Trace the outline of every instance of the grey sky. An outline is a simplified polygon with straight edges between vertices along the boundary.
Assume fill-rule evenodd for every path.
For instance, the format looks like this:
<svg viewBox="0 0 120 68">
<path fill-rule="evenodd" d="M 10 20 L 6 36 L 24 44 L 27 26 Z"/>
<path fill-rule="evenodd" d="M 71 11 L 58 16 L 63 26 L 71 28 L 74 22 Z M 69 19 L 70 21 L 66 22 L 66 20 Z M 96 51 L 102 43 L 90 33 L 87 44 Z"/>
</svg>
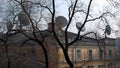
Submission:
<svg viewBox="0 0 120 68">
<path fill-rule="evenodd" d="M 90 13 L 94 18 L 100 16 L 101 14 L 102 13 L 108 10 L 109 12 L 109 10 L 113 13 L 117 11 L 117 9 L 112 6 L 111 7 L 111 2 L 108 0 L 93 0 L 91 7 L 92 12 L 91 10 Z M 100 29 L 97 28 L 98 26 L 97 25 L 99 25 L 99 27 L 105 29 L 104 28 L 105 26 L 104 27 L 105 23 L 102 23 L 98 24 L 98 23 L 99 20 L 93 22 L 89 22 L 85 25 L 86 29 L 86 32 L 83 33 L 89 32 L 92 31 L 100 33 L 101 37 L 104 33 L 104 31 Z M 67 19 L 68 17 L 67 18 L 68 13 L 67 6 L 68 6 L 65 1 L 66 0 L 55 0 L 58 2 L 56 2 L 58 6 L 57 7 L 58 14 L 56 15 L 61 15 L 66 17 Z M 113 30 L 118 30 L 118 26 L 117 28 L 115 21 L 116 22 L 113 18 L 110 22 L 109 20 L 109 23 L 112 29 Z M 75 23 L 73 23 L 78 21 L 76 20 L 74 21 L 73 21 L 71 26 L 69 30 L 72 32 L 75 32 L 76 34 L 77 30 L 76 27 L 72 27 L 75 26 Z M 80 14 L 76 14 L 77 17 L 78 15 L 79 19 L 83 19 L 80 21 L 81 23 L 84 18 L 83 16 L 85 15 L 81 15 L 80 17 Z M 87 5 L 89 2 L 89 0 L 81 0 L 83 3 Z M 117 35 L 113 32 L 115 31 L 112 31 L 112 34 L 108 37 L 115 37 L 113 38 L 117 37 L 114 35 Z M 110 10 L 112 7 L 112 11 Z"/>
<path fill-rule="evenodd" d="M 94 17 L 97 17 L 101 15 L 101 13 L 103 13 L 105 9 L 108 10 L 110 10 L 111 8 L 107 6 L 110 6 L 110 2 L 107 0 L 93 0 L 91 7 L 92 12 L 91 10 L 90 14 Z M 68 15 L 67 17 L 68 13 L 68 8 L 67 10 L 68 6 L 67 8 L 68 4 L 66 4 L 65 0 L 55 0 L 56 2 L 56 8 L 57 6 L 56 11 L 57 11 L 56 16 L 60 16 L 58 15 L 63 16 L 65 16 L 68 20 Z M 96 33 L 97 32 L 100 33 L 102 36 L 103 32 L 102 30 L 97 30 L 98 29 L 97 26 L 98 28 L 97 24 L 99 23 L 97 23 L 99 20 L 96 21 L 87 23 L 85 26 L 86 28 L 86 32 L 91 31 L 95 31 L 96 28 Z M 71 27 L 69 29 L 70 31 L 76 33 L 77 31 L 76 27 L 75 26 L 75 22 L 83 22 L 82 19 L 84 19 L 85 14 L 81 15 L 80 14 L 76 14 L 76 17 L 82 20 L 80 21 L 77 20 L 79 19 L 75 20 L 72 21 L 72 25 L 70 25 Z M 113 22 L 117 22 L 115 20 L 111 20 L 113 21 L 108 23 L 110 24 L 112 29 L 114 30 L 118 30 L 118 26 L 117 28 L 116 23 L 113 24 Z M 2 6 L 0 7 L 4 8 L 5 7 L 7 3 L 5 2 L 8 0 L 0 0 L 0 6 L 2 3 Z M 5 16 L 4 17 L 4 13 L 5 9 L 3 9 L 3 13 L 0 13 L 1 17 L 0 15 L 0 21 L 2 21 Z M 88 4 L 89 0 L 81 0 L 84 4 Z M 104 23 L 100 23 L 100 27 L 103 28 L 104 26 L 105 28 Z M 117 11 L 117 9 L 113 7 L 112 8 L 112 10 L 115 10 L 110 12 L 113 12 Z M 115 37 L 115 34 L 113 33 L 109 36 L 111 37 Z"/>
</svg>

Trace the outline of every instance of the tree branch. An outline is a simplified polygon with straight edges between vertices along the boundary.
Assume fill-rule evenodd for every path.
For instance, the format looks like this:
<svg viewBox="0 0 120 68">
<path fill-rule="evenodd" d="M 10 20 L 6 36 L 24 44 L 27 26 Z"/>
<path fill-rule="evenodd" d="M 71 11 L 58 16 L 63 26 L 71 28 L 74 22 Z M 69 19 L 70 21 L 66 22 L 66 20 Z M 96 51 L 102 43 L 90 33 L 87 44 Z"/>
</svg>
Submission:
<svg viewBox="0 0 120 68">
<path fill-rule="evenodd" d="M 80 35 L 80 33 L 82 29 L 85 25 L 87 21 L 89 14 L 90 8 L 92 1 L 93 0 L 90 0 L 87 11 L 86 17 L 83 24 L 82 25 L 79 30 L 77 36 L 68 46 L 69 47 L 70 46 L 79 39 Z"/>
<path fill-rule="evenodd" d="M 106 12 L 104 13 L 98 17 L 95 17 L 97 18 L 87 20 L 87 22 L 92 21 L 94 21 L 103 17 L 108 14 L 110 14 L 112 17 L 113 14 L 109 12 Z"/>
<path fill-rule="evenodd" d="M 26 40 L 21 44 L 20 48 L 23 47 L 24 44 L 31 40 L 35 40 L 34 39 L 30 39 L 30 38 Z"/>
<path fill-rule="evenodd" d="M 67 47 L 68 44 L 68 39 L 67 32 L 71 22 L 73 17 L 75 13 L 75 10 L 78 0 L 76 0 L 74 5 L 72 13 L 70 17 L 69 16 L 69 21 L 67 27 L 65 29 L 65 43 Z M 70 12 L 69 13 L 70 15 Z"/>
</svg>

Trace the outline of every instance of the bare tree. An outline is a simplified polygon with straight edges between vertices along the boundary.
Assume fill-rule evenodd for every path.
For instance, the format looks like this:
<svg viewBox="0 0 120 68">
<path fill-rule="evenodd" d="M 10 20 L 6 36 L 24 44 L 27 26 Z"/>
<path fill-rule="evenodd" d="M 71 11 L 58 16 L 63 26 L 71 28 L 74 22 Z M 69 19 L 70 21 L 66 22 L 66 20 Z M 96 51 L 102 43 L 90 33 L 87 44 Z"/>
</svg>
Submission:
<svg viewBox="0 0 120 68">
<path fill-rule="evenodd" d="M 106 21 L 106 16 L 110 15 L 112 13 L 108 12 L 105 12 L 103 13 L 99 16 L 95 18 L 88 18 L 93 16 L 90 15 L 90 13 L 91 5 L 93 0 L 91 0 L 89 1 L 87 6 L 86 11 L 83 9 L 79 9 L 81 8 L 79 4 L 79 0 L 73 0 L 75 1 L 70 0 L 71 3 L 70 4 L 68 8 L 68 21 L 64 31 L 60 29 L 64 26 L 62 26 L 58 25 L 62 23 L 59 23 L 57 24 L 56 20 L 55 22 L 56 12 L 56 5 L 55 0 L 45 1 L 43 0 L 39 1 L 35 0 L 37 1 L 35 2 L 31 0 L 15 0 L 11 1 L 16 3 L 14 4 L 18 3 L 16 4 L 21 8 L 21 12 L 14 14 L 14 17 L 11 19 L 13 19 L 13 23 L 17 16 L 18 16 L 20 25 L 20 28 L 25 29 L 23 28 L 29 26 L 32 31 L 33 37 L 32 37 L 27 34 L 23 32 L 22 33 L 27 37 L 29 38 L 25 41 L 24 41 L 22 45 L 28 41 L 31 40 L 36 42 L 41 46 L 44 53 L 45 59 L 46 68 L 49 68 L 49 61 L 47 51 L 45 47 L 44 41 L 45 37 L 44 37 L 42 32 L 40 28 L 41 27 L 38 27 L 39 22 L 50 21 L 51 21 L 51 31 L 48 31 L 53 34 L 54 38 L 59 45 L 63 52 L 65 58 L 70 68 L 74 68 L 74 65 L 70 59 L 69 55 L 68 54 L 68 48 L 74 43 L 79 40 L 80 40 L 85 36 L 92 33 L 94 34 L 96 39 L 98 39 L 97 35 L 95 34 L 97 33 L 91 32 L 87 33 L 81 36 L 80 35 L 80 34 L 82 30 L 88 21 L 89 22 L 94 21 L 98 19 L 101 19 L 102 21 Z M 85 14 L 85 17 L 81 26 L 78 26 L 78 31 L 76 35 L 78 35 L 71 41 L 69 41 L 68 34 L 68 29 L 70 26 L 70 25 L 75 17 L 76 12 L 77 13 L 81 13 L 81 12 Z M 36 14 L 34 16 L 34 12 L 35 13 L 37 12 L 39 13 L 39 17 L 38 18 Z M 60 30 L 61 33 L 62 31 L 62 35 L 58 32 Z M 35 10 L 38 9 L 40 10 Z M 37 19 L 35 18 L 37 17 Z M 18 24 L 17 22 L 16 24 Z M 11 27 L 10 29 L 12 29 Z M 62 38 L 60 37 L 62 36 Z M 47 15 L 48 14 L 50 15 Z"/>
<path fill-rule="evenodd" d="M 50 19 L 51 18 L 52 27 L 52 31 L 53 35 L 55 38 L 57 42 L 63 51 L 64 56 L 70 68 L 73 68 L 74 66 L 69 57 L 68 52 L 68 48 L 74 43 L 80 39 L 83 39 L 81 38 L 85 35 L 82 36 L 80 36 L 81 31 L 85 24 L 89 21 L 93 21 L 102 17 L 103 17 L 103 16 L 105 13 L 99 17 L 97 18 L 88 20 L 88 18 L 89 14 L 92 1 L 93 0 L 90 0 L 90 1 L 87 7 L 87 11 L 85 12 L 83 10 L 79 10 L 79 12 L 83 12 L 86 13 L 86 15 L 82 25 L 79 29 L 78 33 L 77 34 L 76 38 L 73 39 L 75 40 L 69 41 L 68 40 L 68 29 L 70 25 L 75 14 L 76 13 L 78 12 L 77 7 L 78 0 L 75 0 L 74 3 L 72 3 L 68 9 L 69 12 L 68 15 L 69 13 L 68 18 L 69 18 L 68 21 L 67 25 L 64 32 L 63 31 L 64 35 L 64 39 L 63 39 L 65 42 L 65 44 L 60 41 L 61 39 L 58 35 L 56 31 L 57 31 L 56 28 L 59 27 L 55 25 L 55 19 L 54 21 L 55 17 L 55 11 L 56 13 L 55 9 L 56 11 L 55 0 L 52 0 L 51 3 L 52 7 L 45 6 L 41 3 L 35 3 L 31 1 L 20 1 L 22 2 L 15 0 L 17 2 L 21 5 L 23 11 L 26 15 L 29 20 L 29 21 L 31 24 L 33 30 L 33 34 L 35 38 L 34 40 L 38 42 L 42 47 L 44 51 L 46 60 L 46 66 L 47 68 L 49 67 L 48 64 L 48 60 L 47 53 L 44 46 L 43 42 L 37 38 L 37 36 L 35 32 L 36 30 L 36 26 L 33 24 L 35 24 L 31 17 L 25 8 L 23 4 L 23 3 L 27 3 L 27 2 L 35 5 L 39 5 L 39 6 L 48 10 L 51 15 Z M 29 35 L 28 37 L 30 38 Z M 86 35 L 88 34 L 84 34 Z"/>
</svg>

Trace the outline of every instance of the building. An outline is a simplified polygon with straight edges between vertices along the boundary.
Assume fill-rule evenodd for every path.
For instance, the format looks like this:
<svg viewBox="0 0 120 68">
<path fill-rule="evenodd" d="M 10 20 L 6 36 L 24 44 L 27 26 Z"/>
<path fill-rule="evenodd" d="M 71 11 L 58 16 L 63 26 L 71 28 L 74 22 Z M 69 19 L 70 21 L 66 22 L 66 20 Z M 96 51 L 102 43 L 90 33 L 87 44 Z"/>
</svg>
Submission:
<svg viewBox="0 0 120 68">
<path fill-rule="evenodd" d="M 38 54 L 38 51 L 40 51 L 40 46 L 38 46 L 35 42 L 31 41 L 28 42 L 23 45 L 25 46 L 22 46 L 22 42 L 23 42 L 28 38 L 23 35 L 24 34 L 18 33 L 12 33 L 8 35 L 10 36 L 9 37 L 3 36 L 5 35 L 0 36 L 0 38 L 4 40 L 5 41 L 0 40 L 0 68 L 9 68 L 7 67 L 8 63 L 8 60 L 10 64 L 10 68 L 44 68 L 45 66 L 41 61 L 41 63 L 38 61 L 37 60 L 38 56 L 40 52 Z"/>
<path fill-rule="evenodd" d="M 41 46 L 37 43 L 34 41 L 29 41 L 24 44 L 24 46 L 21 44 L 25 43 L 23 42 L 29 39 L 26 35 L 32 38 L 34 38 L 33 33 L 32 35 L 32 30 L 14 30 L 14 31 L 8 34 L 8 36 L 4 35 L 4 34 L 0 36 L 0 68 L 6 68 L 7 63 L 8 65 L 8 61 L 9 59 L 11 68 L 45 68 L 45 58 L 44 53 Z M 68 50 L 69 56 L 71 60 L 74 65 L 74 68 L 116 68 L 119 64 L 117 63 L 120 63 L 118 59 L 116 59 L 116 50 L 115 39 L 109 38 L 100 39 L 96 40 L 95 38 L 86 37 L 86 36 L 76 42 L 71 46 L 70 46 Z M 48 55 L 49 63 L 49 68 L 70 68 L 65 60 L 62 50 L 56 41 L 54 37 L 52 32 L 51 31 L 51 24 L 47 25 L 49 26 L 48 30 L 42 31 L 41 32 L 44 37 L 44 41 L 42 42 L 44 45 L 46 49 Z M 55 27 L 57 35 L 61 42 L 64 44 L 64 33 L 61 29 L 61 27 L 65 26 L 63 22 L 63 26 L 60 26 L 60 22 L 59 24 L 55 24 Z M 70 41 L 74 39 L 77 35 L 72 33 L 68 32 L 68 41 Z M 40 37 L 39 32 L 35 33 L 39 35 L 36 36 L 41 40 L 41 35 Z M 63 17 L 62 17 L 63 19 L 65 18 Z M 25 34 L 22 33 L 24 32 Z"/>
<path fill-rule="evenodd" d="M 29 36 L 32 38 L 33 36 L 31 32 L 32 31 L 24 30 L 14 30 L 14 31 L 8 34 L 8 36 L 5 35 L 7 34 L 2 34 L 0 37 L 0 68 L 7 68 L 8 60 L 10 61 L 10 67 L 13 68 L 45 68 L 45 59 L 43 51 L 41 46 L 37 43 L 33 41 L 29 41 L 27 42 L 23 45 L 22 45 L 24 42 L 25 41 L 28 39 L 24 34 L 21 33 L 24 32 Z M 44 34 L 46 38 L 45 39 L 44 44 L 48 53 L 49 63 L 49 67 L 52 68 L 57 68 L 57 57 L 58 59 L 57 53 L 57 49 L 56 45 L 57 46 L 55 42 L 56 42 L 53 38 L 53 36 L 46 31 L 43 31 L 43 35 Z M 39 37 L 38 35 L 37 37 Z M 52 39 L 54 40 L 51 40 Z"/>
<path fill-rule="evenodd" d="M 115 54 L 116 50 L 116 47 L 114 41 L 115 43 L 115 39 L 105 39 L 99 40 L 99 47 L 97 41 L 95 39 L 91 38 L 85 38 L 81 41 L 79 41 L 74 44 L 74 45 L 69 48 L 69 53 L 68 51 L 71 60 L 74 65 L 74 68 L 117 68 L 115 67 L 116 65 L 116 61 L 117 63 L 116 58 L 116 52 Z M 59 61 L 58 68 L 69 68 L 68 65 L 67 65 L 62 52 L 61 48 L 59 48 L 58 53 L 59 51 L 58 55 L 59 53 L 59 59 L 60 59 Z M 107 42 L 105 45 L 104 40 L 107 40 Z"/>
<path fill-rule="evenodd" d="M 115 39 L 108 38 L 104 39 L 97 40 L 99 41 L 97 42 L 95 38 L 84 37 L 83 39 L 76 42 L 71 46 L 70 47 L 68 52 L 71 60 L 74 65 L 74 68 L 115 68 L 118 61 L 116 58 L 116 52 Z M 41 66 L 44 68 L 45 66 L 44 54 L 40 46 L 36 43 L 32 41 L 27 42 L 24 46 L 21 47 L 21 43 L 25 41 L 27 38 L 23 35 L 20 33 L 16 33 L 18 34 L 12 35 L 9 37 L 9 41 L 6 43 L 4 44 L 1 40 L 0 49 L 0 66 L 1 68 L 5 68 L 7 63 L 6 51 L 6 47 L 5 47 L 7 44 L 7 49 L 9 58 L 11 63 L 11 66 L 15 68 L 18 68 L 19 65 L 19 68 L 31 68 L 29 67 L 35 68 L 39 68 Z M 49 63 L 49 68 L 69 68 L 65 60 L 62 50 L 58 45 L 54 39 L 53 35 L 45 31 L 44 33 L 45 37 L 45 41 L 44 42 L 46 49 L 48 53 Z M 77 36 L 76 35 L 72 33 L 68 33 L 69 35 L 70 41 L 73 37 Z M 27 32 L 28 35 L 32 36 L 30 32 Z M 98 44 L 99 42 L 99 46 Z"/>
</svg>

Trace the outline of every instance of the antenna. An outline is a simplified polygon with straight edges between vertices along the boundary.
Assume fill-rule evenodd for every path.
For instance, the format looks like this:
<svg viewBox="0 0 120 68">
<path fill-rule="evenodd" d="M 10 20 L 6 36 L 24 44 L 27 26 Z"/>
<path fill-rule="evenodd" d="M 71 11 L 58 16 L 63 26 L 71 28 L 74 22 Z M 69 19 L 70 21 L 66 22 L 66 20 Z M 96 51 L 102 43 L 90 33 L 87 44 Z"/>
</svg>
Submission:
<svg viewBox="0 0 120 68">
<path fill-rule="evenodd" d="M 111 34 L 111 29 L 110 25 L 106 25 L 105 29 L 105 33 L 109 35 Z"/>
<path fill-rule="evenodd" d="M 67 19 L 63 16 L 58 16 L 57 18 L 56 16 L 55 23 L 56 24 L 58 28 L 65 27 L 67 24 Z"/>
<path fill-rule="evenodd" d="M 79 31 L 82 25 L 82 23 L 80 22 L 76 22 L 76 26 Z M 85 31 L 85 27 L 83 27 L 81 31 Z"/>
</svg>

